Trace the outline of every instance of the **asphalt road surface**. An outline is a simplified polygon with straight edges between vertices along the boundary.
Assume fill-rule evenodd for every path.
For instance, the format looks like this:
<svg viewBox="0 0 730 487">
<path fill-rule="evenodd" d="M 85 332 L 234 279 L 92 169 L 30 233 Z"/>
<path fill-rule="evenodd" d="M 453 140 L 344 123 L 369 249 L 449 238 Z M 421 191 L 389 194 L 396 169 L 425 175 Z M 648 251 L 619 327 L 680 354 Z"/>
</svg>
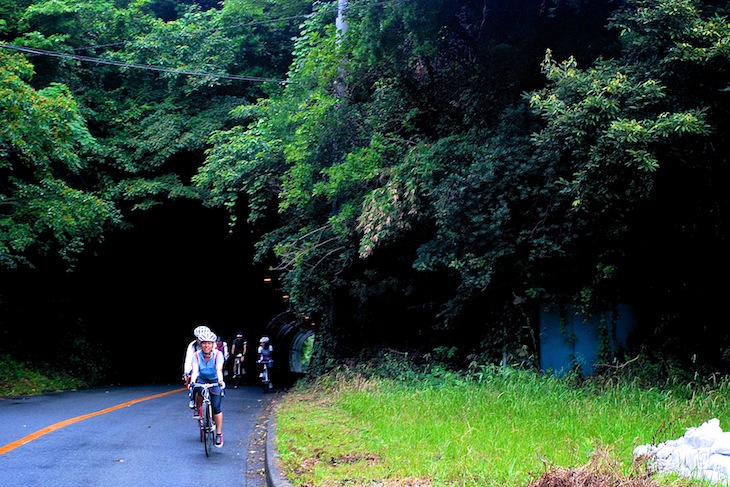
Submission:
<svg viewBox="0 0 730 487">
<path fill-rule="evenodd" d="M 129 486 L 174 487 L 205 485 L 220 487 L 265 487 L 265 444 L 268 415 L 276 393 L 264 394 L 258 386 L 228 387 L 222 405 L 224 417 L 224 446 L 213 450 L 207 458 L 188 404 L 187 390 L 176 384 L 164 385 L 120 386 L 73 391 L 30 397 L 0 399 L 0 485 L 43 486 L 125 487 Z"/>
</svg>

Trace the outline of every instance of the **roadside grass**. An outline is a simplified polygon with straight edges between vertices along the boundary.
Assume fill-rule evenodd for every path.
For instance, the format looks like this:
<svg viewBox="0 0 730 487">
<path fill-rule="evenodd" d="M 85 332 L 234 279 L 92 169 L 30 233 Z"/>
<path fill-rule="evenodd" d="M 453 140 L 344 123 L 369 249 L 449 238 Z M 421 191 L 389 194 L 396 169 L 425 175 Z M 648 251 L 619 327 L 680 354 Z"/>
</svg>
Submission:
<svg viewBox="0 0 730 487">
<path fill-rule="evenodd" d="M 612 481 L 601 483 L 578 483 L 542 482 L 543 486 L 592 485 L 631 486 L 647 485 L 706 486 L 710 483 L 665 476 L 650 480 L 645 466 L 633 460 L 632 450 L 640 444 L 655 444 L 684 435 L 686 428 L 698 426 L 710 419 L 730 417 L 730 385 L 726 382 L 699 392 L 690 385 L 668 389 L 645 388 L 627 380 L 582 383 L 508 368 L 485 368 L 478 374 L 468 375 L 439 371 L 398 379 L 386 378 L 355 372 L 335 372 L 308 383 L 299 384 L 283 396 L 276 409 L 276 442 L 284 473 L 294 486 L 311 487 L 414 486 L 504 487 L 529 485 L 548 473 L 576 478 L 580 471 L 593 475 L 608 472 Z"/>
<path fill-rule="evenodd" d="M 29 396 L 72 389 L 87 386 L 84 381 L 66 375 L 60 374 L 41 368 L 20 362 L 7 355 L 0 355 L 0 397 Z"/>
</svg>

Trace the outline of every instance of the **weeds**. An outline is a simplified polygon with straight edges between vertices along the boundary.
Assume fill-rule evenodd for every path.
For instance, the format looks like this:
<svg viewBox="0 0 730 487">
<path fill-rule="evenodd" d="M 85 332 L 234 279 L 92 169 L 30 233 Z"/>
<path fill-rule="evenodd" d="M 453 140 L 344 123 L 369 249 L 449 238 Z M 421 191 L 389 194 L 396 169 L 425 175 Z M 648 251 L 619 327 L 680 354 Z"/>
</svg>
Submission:
<svg viewBox="0 0 730 487">
<path fill-rule="evenodd" d="M 85 381 L 65 375 L 55 374 L 44 369 L 32 368 L 28 365 L 17 361 L 6 355 L 0 355 L 0 397 L 26 396 L 71 389 L 87 386 Z"/>
<path fill-rule="evenodd" d="M 633 449 L 640 444 L 655 443 L 682 436 L 688 427 L 696 426 L 714 417 L 729 417 L 730 409 L 728 383 L 719 383 L 717 389 L 695 387 L 693 391 L 651 388 L 646 389 L 627 379 L 574 381 L 510 368 L 472 366 L 466 374 L 435 367 L 421 367 L 397 372 L 397 359 L 387 359 L 375 366 L 371 363 L 342 368 L 309 383 L 299 385 L 286 395 L 277 410 L 278 448 L 288 477 L 297 486 L 405 486 L 514 487 L 613 486 L 645 487 L 658 484 L 632 458 Z M 705 485 L 684 480 L 660 479 L 663 485 Z M 376 370 L 383 365 L 384 375 Z"/>
</svg>

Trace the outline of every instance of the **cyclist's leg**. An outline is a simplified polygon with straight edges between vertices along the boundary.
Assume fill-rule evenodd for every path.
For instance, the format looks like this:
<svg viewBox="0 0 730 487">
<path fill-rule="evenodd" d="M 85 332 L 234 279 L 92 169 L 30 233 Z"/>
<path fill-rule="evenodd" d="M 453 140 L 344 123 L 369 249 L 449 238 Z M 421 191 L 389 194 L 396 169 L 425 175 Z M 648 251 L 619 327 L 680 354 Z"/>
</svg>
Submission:
<svg viewBox="0 0 730 487">
<path fill-rule="evenodd" d="M 185 387 L 187 387 L 189 391 L 188 396 L 189 394 L 189 406 L 192 410 L 194 408 L 193 393 L 192 387 L 190 387 L 190 375 L 185 373 L 184 377 Z"/>
<path fill-rule="evenodd" d="M 213 388 L 211 396 L 211 403 L 215 428 L 216 437 L 215 446 L 219 448 L 223 446 L 222 425 L 223 427 L 223 414 L 221 409 L 222 395 L 222 390 L 219 388 Z"/>
<path fill-rule="evenodd" d="M 221 389 L 217 387 L 212 389 L 210 397 L 213 411 L 213 417 L 215 422 L 216 428 L 216 433 L 219 434 L 222 432 L 223 417 L 221 408 L 222 398 Z"/>
<path fill-rule="evenodd" d="M 195 406 L 193 409 L 193 418 L 198 419 L 201 417 L 200 412 L 201 414 L 202 399 L 200 387 L 194 387 L 192 392 L 193 400 Z"/>
<path fill-rule="evenodd" d="M 216 434 L 222 434 L 223 418 L 223 413 L 221 412 L 219 413 L 214 413 L 213 415 L 213 419 L 215 424 L 216 430 Z"/>
</svg>

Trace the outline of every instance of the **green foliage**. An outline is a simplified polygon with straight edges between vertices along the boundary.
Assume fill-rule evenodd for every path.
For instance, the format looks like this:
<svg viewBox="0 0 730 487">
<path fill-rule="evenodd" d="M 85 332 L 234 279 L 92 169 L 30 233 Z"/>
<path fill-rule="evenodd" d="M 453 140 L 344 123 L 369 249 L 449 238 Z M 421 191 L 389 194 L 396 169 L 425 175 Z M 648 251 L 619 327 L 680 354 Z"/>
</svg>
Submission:
<svg viewBox="0 0 730 487">
<path fill-rule="evenodd" d="M 92 161 L 96 161 L 98 146 L 86 127 L 75 101 L 66 86 L 55 84 L 40 90 L 33 89 L 24 78 L 29 78 L 33 68 L 21 57 L 0 52 L 0 97 L 1 101 L 0 168 L 6 180 L 0 186 L 0 266 L 12 268 L 33 263 L 26 257 L 32 253 L 56 252 L 65 260 L 72 263 L 87 243 L 101 239 L 105 230 L 119 221 L 120 216 L 113 203 L 101 195 L 84 189 L 82 175 Z"/>
<path fill-rule="evenodd" d="M 315 335 L 312 335 L 303 342 L 301 352 L 301 362 L 302 370 L 306 372 L 307 371 L 312 358 L 313 350 L 314 349 Z"/>
<path fill-rule="evenodd" d="M 659 168 L 656 152 L 662 142 L 672 143 L 680 136 L 691 134 L 707 135 L 710 129 L 701 110 L 670 112 L 665 104 L 665 90 L 658 81 L 629 66 L 619 66 L 611 62 L 599 63 L 585 72 L 578 69 L 573 58 L 557 64 L 548 51 L 542 67 L 547 77 L 552 83 L 548 88 L 530 95 L 530 105 L 548 124 L 533 138 L 538 150 L 546 150 L 548 156 L 558 160 L 569 160 L 569 164 L 560 180 L 564 187 L 562 193 L 572 196 L 572 207 L 589 206 L 589 213 L 595 213 L 594 207 L 605 207 L 609 201 L 614 208 L 617 202 L 632 203 L 648 196 L 652 186 L 650 174 Z"/>
<path fill-rule="evenodd" d="M 173 15 L 164 2 L 93 3 L 66 0 L 15 4 L 12 12 L 0 9 L 19 45 L 52 51 L 58 56 L 34 57 L 36 73 L 30 86 L 31 65 L 14 62 L 3 71 L 9 81 L 2 85 L 13 94 L 4 101 L 4 109 L 16 101 L 30 108 L 34 102 L 20 100 L 36 89 L 45 100 L 43 115 L 8 111 L 3 113 L 9 124 L 3 134 L 12 151 L 34 153 L 25 157 L 34 164 L 64 163 L 87 191 L 75 196 L 76 183 L 65 190 L 45 181 L 44 187 L 67 200 L 63 212 L 58 205 L 35 225 L 30 215 L 40 207 L 9 198 L 1 204 L 25 206 L 25 222 L 5 221 L 3 237 L 13 235 L 12 241 L 3 242 L 3 267 L 25 262 L 34 242 L 49 238 L 67 239 L 65 258 L 82 250 L 83 239 L 100 238 L 105 227 L 120 223 L 129 211 L 143 210 L 177 198 L 201 198 L 201 188 L 193 188 L 190 181 L 209 146 L 211 132 L 233 128 L 231 113 L 235 107 L 264 95 L 285 73 L 291 59 L 292 37 L 296 32 L 296 16 L 308 12 L 309 2 L 232 1 L 215 7 L 191 2 L 174 6 Z M 84 213 L 86 220 L 72 229 L 73 211 Z M 11 184 L 28 183 L 22 175 Z M 35 192 L 25 184 L 24 191 L 27 196 Z M 273 16 L 285 19 L 279 22 L 268 22 Z M 3 63 L 13 58 L 3 53 Z M 78 240 L 69 234 L 72 230 L 79 234 Z M 9 77 L 13 70 L 21 76 Z M 65 219 L 51 222 L 57 216 Z"/>
<path fill-rule="evenodd" d="M 86 382 L 81 379 L 70 377 L 68 375 L 36 370 L 38 366 L 32 366 L 18 361 L 7 355 L 2 354 L 0 358 L 0 397 L 29 396 L 37 395 L 49 392 L 55 392 L 88 386 Z"/>
<path fill-rule="evenodd" d="M 613 304 L 625 294 L 620 280 L 625 277 L 625 250 L 665 165 L 690 158 L 695 142 L 714 133 L 708 105 L 681 96 L 680 83 L 666 75 L 697 56 L 679 56 L 672 46 L 717 46 L 724 30 L 702 22 L 699 9 L 687 2 L 663 2 L 668 15 L 640 19 L 643 3 L 629 3 L 612 17 L 612 26 L 632 26 L 632 34 L 622 37 L 624 50 L 611 60 L 592 59 L 589 48 L 563 61 L 554 60 L 546 33 L 520 42 L 489 27 L 507 18 L 509 10 L 494 9 L 494 18 L 467 2 L 424 0 L 397 6 L 360 5 L 347 11 L 348 31 L 339 37 L 321 5 L 302 25 L 286 86 L 270 98 L 234 111 L 242 126 L 214 134 L 206 163 L 195 179 L 200 188 L 210 194 L 209 204 L 223 205 L 234 211 L 242 193 L 247 197 L 250 219 L 261 227 L 258 257 L 274 255 L 292 306 L 312 315 L 333 316 L 332 334 L 352 336 L 353 350 L 358 347 L 357 329 L 376 336 L 372 321 L 381 324 L 379 330 L 410 329 L 401 323 L 417 321 L 418 332 L 445 326 L 472 334 L 495 350 L 526 344 L 507 342 L 530 324 L 528 308 L 539 303 L 579 303 L 588 313 Z M 657 22 L 666 33 L 654 54 L 668 57 L 650 64 L 642 49 Z M 564 22 L 588 8 L 581 1 L 551 9 L 549 22 Z M 542 19 L 523 17 L 524 25 L 549 31 Z M 542 55 L 542 81 L 517 66 L 539 67 Z M 415 272 L 432 276 L 443 288 L 420 282 Z M 416 319 L 401 310 L 430 309 Z M 383 303 L 401 301 L 399 313 Z M 531 30 L 527 27 L 509 31 L 517 37 Z M 587 59 L 587 68 L 579 68 L 578 59 Z M 707 34 L 695 34 L 705 24 Z"/>
<path fill-rule="evenodd" d="M 658 330 L 671 330 L 694 317 L 730 350 L 730 337 L 710 320 L 722 296 L 697 269 L 713 268 L 717 278 L 728 268 L 723 245 L 727 238 L 727 142 L 719 129 L 727 125 L 728 5 L 690 0 L 629 0 L 623 3 L 419 0 L 403 2 L 352 1 L 346 12 L 347 33 L 336 32 L 333 2 L 232 0 L 220 3 L 151 1 L 94 3 L 65 0 L 0 4 L 1 30 L 18 45 L 50 50 L 59 56 L 34 56 L 34 64 L 0 51 L 3 128 L 0 132 L 0 228 L 1 266 L 15 267 L 53 248 L 68 260 L 133 211 L 144 210 L 177 198 L 195 198 L 230 211 L 230 225 L 247 224 L 257 239 L 256 259 L 272 264 L 294 309 L 316 317 L 325 329 L 313 354 L 314 369 L 323 370 L 337 361 L 326 353 L 354 354 L 370 340 L 416 341 L 430 349 L 437 345 L 497 360 L 507 351 L 535 347 L 533 311 L 540 305 L 577 306 L 586 314 L 611 308 L 620 300 L 644 306 L 642 317 Z"/>
</svg>

